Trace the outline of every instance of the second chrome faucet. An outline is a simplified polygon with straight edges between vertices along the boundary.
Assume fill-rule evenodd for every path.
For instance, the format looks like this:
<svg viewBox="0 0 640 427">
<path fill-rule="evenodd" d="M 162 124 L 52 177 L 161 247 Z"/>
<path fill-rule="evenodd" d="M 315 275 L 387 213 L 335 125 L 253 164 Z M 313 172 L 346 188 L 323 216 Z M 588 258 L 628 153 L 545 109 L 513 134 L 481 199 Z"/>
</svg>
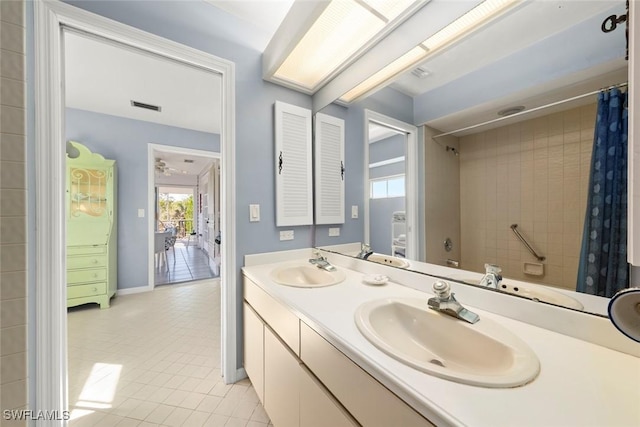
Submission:
<svg viewBox="0 0 640 427">
<path fill-rule="evenodd" d="M 456 300 L 453 293 L 451 293 L 450 285 L 444 281 L 436 281 L 433 285 L 433 291 L 436 297 L 428 299 L 428 307 L 435 310 L 473 324 L 480 320 L 479 316 L 465 308 Z"/>
</svg>

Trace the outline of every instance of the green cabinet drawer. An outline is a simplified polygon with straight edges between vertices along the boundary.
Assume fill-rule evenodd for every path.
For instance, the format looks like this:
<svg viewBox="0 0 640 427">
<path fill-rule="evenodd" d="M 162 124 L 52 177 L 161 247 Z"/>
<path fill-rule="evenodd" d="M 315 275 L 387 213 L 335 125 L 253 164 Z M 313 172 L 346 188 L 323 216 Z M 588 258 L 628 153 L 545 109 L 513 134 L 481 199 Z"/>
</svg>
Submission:
<svg viewBox="0 0 640 427">
<path fill-rule="evenodd" d="M 104 267 L 99 269 L 70 270 L 67 271 L 67 283 L 70 285 L 78 283 L 97 282 L 101 281 L 105 281 L 107 277 L 107 271 Z"/>
<path fill-rule="evenodd" d="M 104 281 L 99 283 L 95 283 L 83 285 L 71 286 L 67 287 L 67 297 L 68 299 L 84 297 L 88 297 L 105 294 L 106 292 L 106 284 Z"/>
<path fill-rule="evenodd" d="M 67 256 L 79 255 L 102 254 L 106 254 L 107 250 L 106 245 L 100 245 L 96 246 L 67 246 Z"/>
<path fill-rule="evenodd" d="M 86 268 L 105 267 L 107 264 L 107 259 L 106 255 L 96 255 L 94 256 L 72 256 L 67 258 L 67 268 L 70 269 Z"/>
</svg>

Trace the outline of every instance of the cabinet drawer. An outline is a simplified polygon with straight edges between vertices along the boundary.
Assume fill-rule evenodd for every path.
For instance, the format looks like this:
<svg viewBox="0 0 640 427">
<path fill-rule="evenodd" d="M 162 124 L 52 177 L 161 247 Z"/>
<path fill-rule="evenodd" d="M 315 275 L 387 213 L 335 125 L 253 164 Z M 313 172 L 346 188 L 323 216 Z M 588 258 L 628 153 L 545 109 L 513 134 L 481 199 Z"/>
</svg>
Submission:
<svg viewBox="0 0 640 427">
<path fill-rule="evenodd" d="M 276 333 L 289 347 L 299 357 L 299 319 L 285 307 L 275 300 L 259 287 L 246 277 L 244 277 L 244 298 Z"/>
<path fill-rule="evenodd" d="M 71 285 L 76 283 L 80 283 L 95 282 L 105 281 L 107 277 L 107 271 L 104 267 L 99 269 L 72 270 L 67 270 L 67 284 Z"/>
<path fill-rule="evenodd" d="M 424 427 L 433 425 L 385 387 L 358 366 L 303 322 L 300 323 L 301 359 L 326 387 L 360 424 L 367 427 L 385 427 L 392 426 L 415 427 L 419 426 Z"/>
<path fill-rule="evenodd" d="M 99 267 L 105 267 L 107 264 L 107 259 L 106 255 L 96 255 L 94 256 L 72 256 L 67 258 L 67 268 L 70 269 L 88 268 Z"/>
<path fill-rule="evenodd" d="M 106 292 L 106 283 L 103 282 L 99 283 L 94 283 L 85 285 L 71 286 L 67 287 L 67 298 L 70 299 L 83 297 L 87 297 L 105 294 Z"/>
<path fill-rule="evenodd" d="M 99 246 L 67 246 L 67 256 L 79 255 L 102 254 L 106 254 L 107 248 L 104 244 Z"/>
</svg>

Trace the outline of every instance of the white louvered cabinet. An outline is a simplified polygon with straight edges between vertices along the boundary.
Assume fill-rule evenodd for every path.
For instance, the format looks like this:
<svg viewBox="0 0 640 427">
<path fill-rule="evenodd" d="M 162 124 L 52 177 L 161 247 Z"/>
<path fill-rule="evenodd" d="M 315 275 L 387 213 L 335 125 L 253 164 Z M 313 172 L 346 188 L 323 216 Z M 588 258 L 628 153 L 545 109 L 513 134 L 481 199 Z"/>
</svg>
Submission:
<svg viewBox="0 0 640 427">
<path fill-rule="evenodd" d="M 345 135 L 345 125 L 344 120 L 317 112 L 315 119 L 315 141 L 314 145 L 315 173 L 315 224 L 343 224 L 345 220 L 344 194 L 345 190 L 344 182 L 345 176 L 344 151 Z"/>
<path fill-rule="evenodd" d="M 275 105 L 275 149 L 276 191 L 276 227 L 287 226 L 309 225 L 313 224 L 312 157 L 312 133 L 311 110 L 277 101 Z"/>
</svg>

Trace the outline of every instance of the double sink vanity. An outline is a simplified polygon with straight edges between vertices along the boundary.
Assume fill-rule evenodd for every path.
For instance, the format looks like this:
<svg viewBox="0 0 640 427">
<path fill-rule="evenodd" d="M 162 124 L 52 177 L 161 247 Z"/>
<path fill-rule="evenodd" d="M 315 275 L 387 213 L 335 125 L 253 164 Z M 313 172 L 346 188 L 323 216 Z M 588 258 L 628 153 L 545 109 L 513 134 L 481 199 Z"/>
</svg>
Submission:
<svg viewBox="0 0 640 427">
<path fill-rule="evenodd" d="M 244 332 L 245 369 L 275 426 L 442 426 L 497 426 L 501 425 L 562 426 L 628 426 L 640 424 L 640 348 L 605 334 L 620 334 L 603 318 L 599 327 L 591 328 L 588 340 L 571 328 L 583 313 L 523 299 L 503 310 L 506 295 L 456 283 L 444 284 L 435 277 L 329 252 L 322 252 L 325 264 L 319 265 L 312 249 L 246 256 L 244 269 Z M 448 285 L 463 308 L 479 319 L 474 324 L 430 307 Z"/>
</svg>

